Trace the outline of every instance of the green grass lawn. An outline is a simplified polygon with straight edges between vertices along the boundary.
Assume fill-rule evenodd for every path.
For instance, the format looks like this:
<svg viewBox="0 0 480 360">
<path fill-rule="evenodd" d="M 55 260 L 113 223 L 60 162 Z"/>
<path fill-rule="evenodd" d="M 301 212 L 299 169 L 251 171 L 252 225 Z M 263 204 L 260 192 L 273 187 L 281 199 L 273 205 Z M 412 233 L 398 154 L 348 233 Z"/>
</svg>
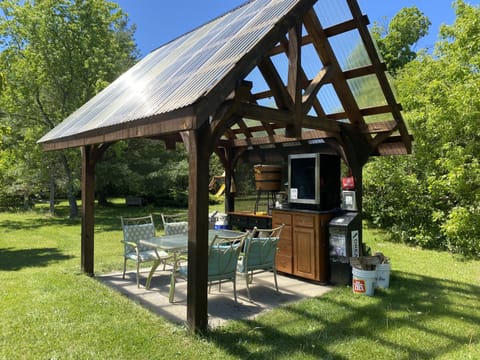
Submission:
<svg viewBox="0 0 480 360">
<path fill-rule="evenodd" d="M 232 322 L 201 337 L 192 335 L 184 327 L 171 324 L 99 282 L 80 273 L 80 220 L 68 220 L 66 207 L 60 206 L 56 216 L 52 217 L 42 208 L 26 213 L 0 213 L 0 315 L 2 319 L 0 334 L 0 359 L 306 359 L 480 359 L 480 260 L 465 261 L 443 252 L 422 250 L 388 242 L 382 233 L 366 229 L 363 240 L 375 251 L 381 251 L 391 259 L 392 269 L 389 289 L 377 289 L 373 297 L 353 294 L 350 286 L 339 286 L 320 298 L 308 299 L 274 310 L 253 320 Z M 156 222 L 160 223 L 160 212 L 173 209 L 143 208 L 128 208 L 118 203 L 113 206 L 96 208 L 95 247 L 95 273 L 103 273 L 120 270 L 122 266 L 120 216 L 153 213 Z"/>
</svg>

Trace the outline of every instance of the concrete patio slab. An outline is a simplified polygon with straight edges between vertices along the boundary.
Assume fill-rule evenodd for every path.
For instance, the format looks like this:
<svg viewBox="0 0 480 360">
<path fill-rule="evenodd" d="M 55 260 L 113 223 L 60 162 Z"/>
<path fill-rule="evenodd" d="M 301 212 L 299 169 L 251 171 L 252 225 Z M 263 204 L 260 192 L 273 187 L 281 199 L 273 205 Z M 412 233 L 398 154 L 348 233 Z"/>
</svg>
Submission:
<svg viewBox="0 0 480 360">
<path fill-rule="evenodd" d="M 278 275 L 279 294 L 275 291 L 273 273 L 266 272 L 254 276 L 254 280 L 250 287 L 252 301 L 248 301 L 245 278 L 237 276 L 237 294 L 238 304 L 234 303 L 232 282 L 223 284 L 219 293 L 218 285 L 212 287 L 208 299 L 208 319 L 210 328 L 224 325 L 228 320 L 253 319 L 260 314 L 271 309 L 302 299 L 320 296 L 330 290 L 331 286 L 325 286 L 289 276 Z M 157 271 L 152 280 L 150 290 L 145 289 L 145 285 L 148 269 L 142 270 L 139 289 L 136 285 L 135 272 L 127 272 L 124 280 L 121 273 L 98 275 L 96 279 L 164 318 L 175 323 L 182 324 L 186 323 L 187 291 L 187 284 L 186 280 L 178 279 L 176 286 L 174 303 L 169 303 L 168 296 L 170 285 L 170 271 Z"/>
</svg>

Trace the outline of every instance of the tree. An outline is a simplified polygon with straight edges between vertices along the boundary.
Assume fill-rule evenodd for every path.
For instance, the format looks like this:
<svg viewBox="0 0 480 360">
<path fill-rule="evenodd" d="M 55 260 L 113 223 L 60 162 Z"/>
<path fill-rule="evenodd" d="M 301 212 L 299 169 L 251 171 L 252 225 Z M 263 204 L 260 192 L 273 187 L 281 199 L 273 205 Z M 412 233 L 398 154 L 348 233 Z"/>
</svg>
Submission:
<svg viewBox="0 0 480 360">
<path fill-rule="evenodd" d="M 78 191 L 79 155 L 77 151 L 64 151 L 41 156 L 41 161 L 25 161 L 37 148 L 35 141 L 55 126 L 133 64 L 137 54 L 133 36 L 134 28 L 127 25 L 127 17 L 115 3 L 101 0 L 77 1 L 73 0 L 15 1 L 1 1 L 0 8 L 3 14 L 0 18 L 0 70 L 5 76 L 5 87 L 0 99 L 0 106 L 6 114 L 2 119 L 3 127 L 10 129 L 8 144 L 0 155 L 6 158 L 14 158 L 16 163 L 9 168 L 12 173 L 23 167 L 37 173 L 37 178 L 31 179 L 27 176 L 19 176 L 26 189 L 31 189 L 30 184 L 54 181 L 60 186 L 64 184 L 70 205 L 70 217 L 78 215 L 75 196 Z M 57 170 L 60 163 L 64 173 L 48 174 L 44 169 Z"/>
<path fill-rule="evenodd" d="M 428 29 L 431 24 L 429 20 L 416 6 L 401 9 L 399 13 L 394 16 L 386 28 L 375 21 L 372 31 L 372 35 L 375 39 L 389 71 L 394 74 L 406 64 L 415 59 L 416 54 L 411 48 L 422 37 L 428 34 Z"/>
<path fill-rule="evenodd" d="M 440 37 L 433 55 L 423 54 L 399 70 L 396 79 L 404 114 L 414 136 L 414 155 L 396 160 L 390 159 L 375 161 L 366 168 L 366 177 L 368 205 L 368 216 L 379 225 L 390 229 L 402 240 L 422 246 L 447 249 L 453 252 L 476 256 L 480 255 L 480 167 L 480 86 L 480 7 L 469 5 L 460 0 L 454 3 L 457 18 L 452 26 L 441 26 Z M 387 214 L 383 211 L 396 196 L 397 207 Z M 383 187 L 391 190 L 385 192 L 379 191 Z M 376 184 L 377 177 L 382 180 Z"/>
</svg>

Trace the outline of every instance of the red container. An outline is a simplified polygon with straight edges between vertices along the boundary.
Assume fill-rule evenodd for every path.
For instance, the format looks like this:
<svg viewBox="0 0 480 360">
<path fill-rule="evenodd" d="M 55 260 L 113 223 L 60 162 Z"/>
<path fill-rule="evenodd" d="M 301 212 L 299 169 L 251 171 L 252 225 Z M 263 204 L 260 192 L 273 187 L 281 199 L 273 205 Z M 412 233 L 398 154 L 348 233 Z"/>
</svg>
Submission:
<svg viewBox="0 0 480 360">
<path fill-rule="evenodd" d="M 351 190 L 355 189 L 355 183 L 353 175 L 348 177 L 343 177 L 342 180 L 342 189 L 345 190 Z"/>
</svg>

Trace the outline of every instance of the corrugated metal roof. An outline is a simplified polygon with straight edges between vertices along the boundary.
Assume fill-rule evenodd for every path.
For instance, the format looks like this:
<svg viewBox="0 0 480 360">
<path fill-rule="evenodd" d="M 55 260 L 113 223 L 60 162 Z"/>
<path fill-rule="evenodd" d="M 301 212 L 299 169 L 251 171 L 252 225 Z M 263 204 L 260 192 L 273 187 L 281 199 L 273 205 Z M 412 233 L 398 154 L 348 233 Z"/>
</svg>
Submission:
<svg viewBox="0 0 480 360">
<path fill-rule="evenodd" d="M 271 30 L 279 19 L 287 14 L 300 0 L 257 0 L 249 2 L 174 40 L 155 50 L 140 61 L 101 92 L 68 117 L 60 124 L 40 139 L 39 142 L 46 142 L 68 137 L 169 112 L 192 105 L 222 80 L 241 58 Z"/>
</svg>

